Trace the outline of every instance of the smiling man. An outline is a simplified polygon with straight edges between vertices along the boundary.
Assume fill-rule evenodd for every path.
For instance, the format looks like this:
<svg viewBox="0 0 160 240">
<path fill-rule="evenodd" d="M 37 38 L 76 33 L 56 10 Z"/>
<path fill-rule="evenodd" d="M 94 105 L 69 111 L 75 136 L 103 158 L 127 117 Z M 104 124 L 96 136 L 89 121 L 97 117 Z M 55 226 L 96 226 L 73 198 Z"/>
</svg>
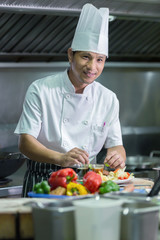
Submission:
<svg viewBox="0 0 160 240">
<path fill-rule="evenodd" d="M 90 84 L 96 79 L 99 77 L 103 70 L 106 58 L 106 56 L 104 55 L 92 52 L 80 51 L 78 51 L 74 53 L 72 52 L 72 48 L 69 48 L 68 51 L 68 56 L 70 64 L 69 75 L 69 77 L 71 81 L 75 88 L 75 92 L 78 93 L 83 93 L 83 89 L 89 84 Z"/>
<path fill-rule="evenodd" d="M 68 50 L 68 56 L 70 67 L 64 72 L 38 80 L 32 83 L 27 92 L 23 106 L 23 111 L 15 131 L 19 136 L 19 150 L 28 157 L 27 164 L 28 168 L 24 178 L 23 191 L 23 196 L 27 197 L 27 192 L 31 191 L 34 184 L 48 178 L 50 173 L 64 167 L 72 167 L 76 165 L 87 164 L 96 162 L 96 157 L 102 148 L 106 147 L 106 156 L 105 160 L 112 168 L 123 168 L 125 165 L 125 151 L 122 142 L 121 130 L 119 120 L 119 103 L 115 94 L 111 91 L 95 81 L 102 73 L 106 59 L 108 56 L 108 26 L 109 10 L 105 8 L 96 9 L 92 4 L 86 4 L 82 9 L 71 47 Z"/>
</svg>

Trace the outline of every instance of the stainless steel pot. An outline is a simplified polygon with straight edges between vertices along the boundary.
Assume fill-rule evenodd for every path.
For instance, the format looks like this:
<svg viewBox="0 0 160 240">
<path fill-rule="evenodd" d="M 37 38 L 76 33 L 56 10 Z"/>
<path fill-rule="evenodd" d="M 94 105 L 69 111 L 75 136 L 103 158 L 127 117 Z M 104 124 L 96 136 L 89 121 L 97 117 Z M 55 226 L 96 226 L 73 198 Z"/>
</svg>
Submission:
<svg viewBox="0 0 160 240">
<path fill-rule="evenodd" d="M 122 207 L 121 224 L 121 236 L 120 240 L 129 240 L 127 239 L 134 240 L 138 240 L 136 239 L 145 240 L 157 240 L 158 238 L 159 217 L 159 206 L 150 202 L 139 202 L 141 201 L 137 202 L 124 203 Z"/>
</svg>

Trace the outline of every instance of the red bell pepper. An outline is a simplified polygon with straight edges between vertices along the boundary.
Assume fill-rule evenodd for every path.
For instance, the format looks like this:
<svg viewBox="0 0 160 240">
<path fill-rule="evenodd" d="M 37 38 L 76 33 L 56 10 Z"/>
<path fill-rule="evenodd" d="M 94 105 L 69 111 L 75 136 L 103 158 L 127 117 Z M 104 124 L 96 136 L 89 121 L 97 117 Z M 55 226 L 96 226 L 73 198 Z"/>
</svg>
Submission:
<svg viewBox="0 0 160 240">
<path fill-rule="evenodd" d="M 57 171 L 52 173 L 48 181 L 51 187 L 51 190 L 57 189 L 56 188 L 59 186 L 66 188 L 68 183 L 71 181 L 76 181 L 77 177 L 77 176 L 76 172 L 72 169 L 71 168 L 67 168 L 65 169 L 61 169 Z"/>
<path fill-rule="evenodd" d="M 86 173 L 83 178 L 83 185 L 92 193 L 96 193 L 94 192 L 98 191 L 99 188 L 102 182 L 102 179 L 100 175 L 92 171 L 90 171 Z"/>
</svg>

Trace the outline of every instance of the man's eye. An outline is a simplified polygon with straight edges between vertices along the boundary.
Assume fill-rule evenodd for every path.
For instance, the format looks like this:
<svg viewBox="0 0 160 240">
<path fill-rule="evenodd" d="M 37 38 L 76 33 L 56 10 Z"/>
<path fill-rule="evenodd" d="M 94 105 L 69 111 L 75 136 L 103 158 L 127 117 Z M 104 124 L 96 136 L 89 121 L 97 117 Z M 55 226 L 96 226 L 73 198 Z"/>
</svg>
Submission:
<svg viewBox="0 0 160 240">
<path fill-rule="evenodd" d="M 89 59 L 89 57 L 87 56 L 83 56 L 84 59 Z"/>
<path fill-rule="evenodd" d="M 102 62 L 102 64 L 105 60 L 101 58 L 97 60 L 99 61 L 97 62 Z"/>
</svg>

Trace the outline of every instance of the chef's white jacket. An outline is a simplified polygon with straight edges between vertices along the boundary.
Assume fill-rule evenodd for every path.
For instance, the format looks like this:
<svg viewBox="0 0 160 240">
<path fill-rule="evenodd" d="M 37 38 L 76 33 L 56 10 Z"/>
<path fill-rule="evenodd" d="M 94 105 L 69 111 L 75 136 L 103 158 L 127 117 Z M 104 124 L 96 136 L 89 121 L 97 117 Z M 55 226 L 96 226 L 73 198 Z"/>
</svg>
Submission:
<svg viewBox="0 0 160 240">
<path fill-rule="evenodd" d="M 89 154 L 90 161 L 94 160 L 102 147 L 108 148 L 119 145 L 122 145 L 122 138 L 119 117 L 119 102 L 115 94 L 111 91 L 95 81 L 84 89 L 83 94 L 76 94 L 75 89 L 68 77 L 67 70 L 66 71 L 38 80 L 32 83 L 28 89 L 23 106 L 23 111 L 15 131 L 16 134 L 21 134 L 25 133 L 34 136 L 40 142 L 48 148 L 60 152 L 64 153 L 76 147 L 86 150 Z"/>
</svg>

